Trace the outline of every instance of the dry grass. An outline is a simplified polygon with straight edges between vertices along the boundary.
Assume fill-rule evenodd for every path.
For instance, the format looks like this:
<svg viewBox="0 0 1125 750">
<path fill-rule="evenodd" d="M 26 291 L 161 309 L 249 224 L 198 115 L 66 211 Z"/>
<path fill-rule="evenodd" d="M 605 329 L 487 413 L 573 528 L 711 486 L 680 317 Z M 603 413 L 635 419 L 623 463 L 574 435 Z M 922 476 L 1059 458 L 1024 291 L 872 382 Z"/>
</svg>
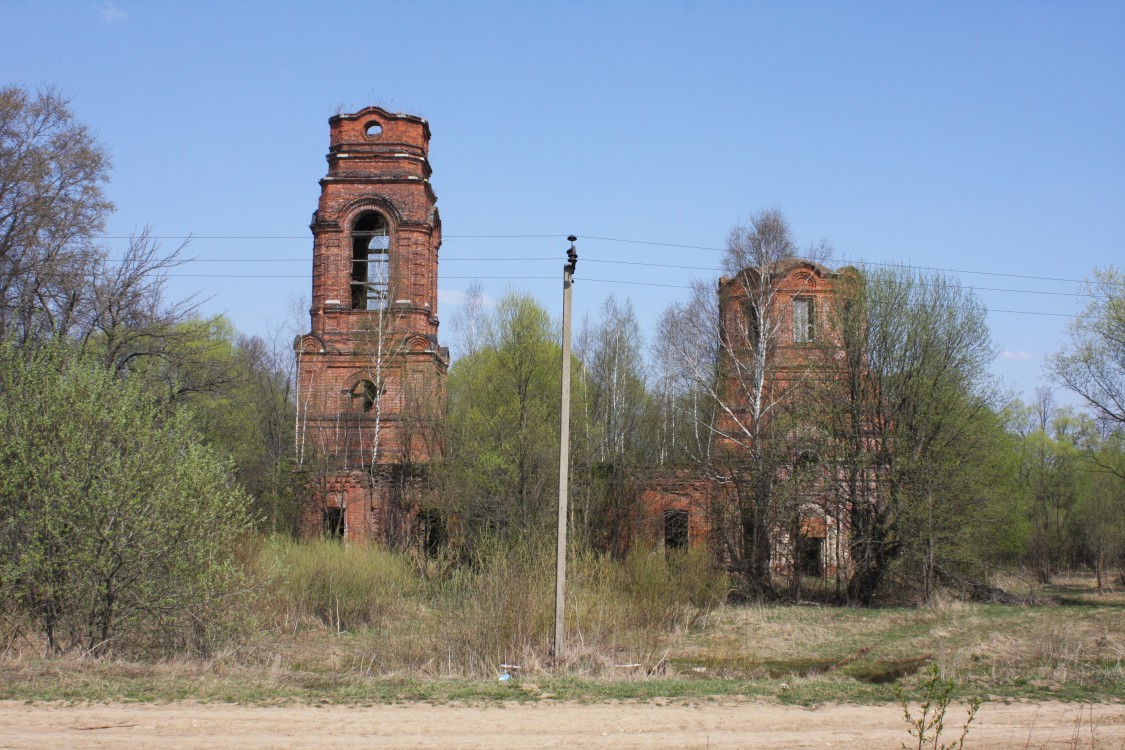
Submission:
<svg viewBox="0 0 1125 750">
<path fill-rule="evenodd" d="M 1125 693 L 1125 594 L 1093 595 L 1092 580 L 1076 577 L 1037 593 L 1060 602 L 1049 606 L 982 605 L 946 600 L 927 607 L 872 610 L 818 606 L 722 606 L 725 581 L 701 555 L 671 560 L 641 553 L 621 562 L 578 554 L 569 573 L 566 657 L 557 666 L 550 657 L 553 605 L 553 555 L 531 543 L 505 545 L 444 576 L 422 576 L 409 559 L 375 549 L 273 542 L 259 552 L 259 570 L 273 576 L 259 634 L 237 648 L 209 660 L 139 663 L 41 658 L 38 643 L 15 642 L 0 663 L 0 698 L 193 698 L 240 701 L 507 698 L 647 698 L 659 696 L 765 695 L 789 702 L 894 701 L 894 684 L 909 692 L 921 686 L 919 670 L 931 663 L 973 695 L 1076 700 L 1120 700 Z M 517 678 L 503 684 L 496 678 L 506 670 Z"/>
<path fill-rule="evenodd" d="M 412 569 L 410 558 L 375 548 L 278 540 L 265 545 L 258 568 L 271 579 L 271 617 L 277 634 L 288 634 L 300 667 L 307 664 L 297 645 L 326 632 L 343 636 L 363 651 L 341 660 L 332 652 L 316 654 L 306 662 L 360 671 L 364 675 L 420 675 L 428 677 L 491 677 L 504 670 L 503 665 L 518 665 L 521 675 L 540 674 L 554 665 L 545 651 L 553 632 L 554 585 L 553 548 L 541 540 L 493 541 L 480 545 L 471 564 L 449 569 L 445 576 L 427 577 Z M 660 663 L 672 638 L 701 624 L 726 593 L 726 577 L 714 569 L 705 549 L 667 559 L 660 555 L 638 553 L 621 562 L 589 553 L 577 554 L 569 566 L 565 663 L 572 673 L 599 674 L 619 663 L 637 664 L 648 672 Z"/>
</svg>

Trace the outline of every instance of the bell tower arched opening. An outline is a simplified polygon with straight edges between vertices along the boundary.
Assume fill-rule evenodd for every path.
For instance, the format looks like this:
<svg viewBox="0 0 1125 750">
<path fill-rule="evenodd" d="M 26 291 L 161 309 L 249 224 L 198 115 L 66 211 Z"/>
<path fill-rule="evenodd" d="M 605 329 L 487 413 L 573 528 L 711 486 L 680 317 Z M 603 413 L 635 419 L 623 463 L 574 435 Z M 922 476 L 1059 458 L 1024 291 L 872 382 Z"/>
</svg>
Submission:
<svg viewBox="0 0 1125 750">
<path fill-rule="evenodd" d="M 357 218 L 351 233 L 352 256 L 351 289 L 351 310 L 381 311 L 386 309 L 390 293 L 391 243 L 390 227 L 382 214 L 372 211 L 363 213 Z"/>
</svg>

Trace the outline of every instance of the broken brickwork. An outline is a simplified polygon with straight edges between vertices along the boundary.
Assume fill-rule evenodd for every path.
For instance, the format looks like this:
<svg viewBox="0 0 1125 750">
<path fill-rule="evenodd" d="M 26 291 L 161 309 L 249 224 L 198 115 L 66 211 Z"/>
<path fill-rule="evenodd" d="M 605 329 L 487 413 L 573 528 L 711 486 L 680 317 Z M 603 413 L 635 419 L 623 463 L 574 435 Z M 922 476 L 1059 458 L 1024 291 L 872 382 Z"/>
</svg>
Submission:
<svg viewBox="0 0 1125 750">
<path fill-rule="evenodd" d="M 442 410 L 449 351 L 438 343 L 437 278 L 441 228 L 428 158 L 430 131 L 425 119 L 369 107 L 359 112 L 331 117 L 327 175 L 321 181 L 320 202 L 312 217 L 313 261 L 311 331 L 295 341 L 298 366 L 297 417 L 298 459 L 311 500 L 305 515 L 305 531 L 356 540 L 387 539 L 406 533 L 411 521 L 411 495 L 432 456 L 437 454 L 435 423 Z"/>
<path fill-rule="evenodd" d="M 719 410 L 714 460 L 706 470 L 653 478 L 639 485 L 635 538 L 659 547 L 662 529 L 678 523 L 685 513 L 690 544 L 706 541 L 721 558 L 736 556 L 742 531 L 737 509 L 738 483 L 748 481 L 745 465 L 751 410 L 745 379 L 753 367 L 753 341 L 762 317 L 770 327 L 769 365 L 762 399 L 789 406 L 824 391 L 816 387 L 827 378 L 838 377 L 841 348 L 834 326 L 833 308 L 840 281 L 851 276 L 850 268 L 836 273 L 818 263 L 797 258 L 778 262 L 765 282 L 759 268 L 748 268 L 733 276 L 720 278 L 717 290 L 721 341 L 718 380 L 719 398 L 726 408 Z M 832 491 L 837 480 L 830 466 L 819 465 L 793 500 L 800 508 L 781 517 L 770 531 L 771 569 L 779 575 L 798 569 L 805 575 L 834 576 L 840 563 L 846 563 L 846 530 L 838 496 Z M 785 481 L 807 461 L 820 459 L 801 452 L 798 427 L 791 463 L 778 466 L 776 480 Z M 760 315 L 752 308 L 766 297 L 770 308 Z M 773 284 L 771 295 L 756 294 L 760 283 Z M 772 410 L 770 414 L 800 411 L 783 407 Z"/>
</svg>

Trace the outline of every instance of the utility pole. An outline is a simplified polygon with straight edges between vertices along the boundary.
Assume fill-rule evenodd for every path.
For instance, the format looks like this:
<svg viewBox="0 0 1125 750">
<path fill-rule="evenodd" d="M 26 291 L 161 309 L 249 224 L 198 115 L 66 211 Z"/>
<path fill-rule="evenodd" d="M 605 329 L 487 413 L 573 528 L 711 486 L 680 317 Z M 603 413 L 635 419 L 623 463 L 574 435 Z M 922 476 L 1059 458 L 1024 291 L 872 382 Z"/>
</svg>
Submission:
<svg viewBox="0 0 1125 750">
<path fill-rule="evenodd" d="M 577 263 L 576 236 L 571 235 L 567 238 L 571 244 L 567 254 L 567 263 L 563 269 L 563 320 L 562 345 L 561 426 L 559 488 L 556 578 L 555 624 L 553 652 L 556 665 L 564 654 L 564 611 L 567 543 L 569 452 L 570 379 L 571 363 L 570 345 L 571 337 L 571 296 L 572 278 Z"/>
</svg>

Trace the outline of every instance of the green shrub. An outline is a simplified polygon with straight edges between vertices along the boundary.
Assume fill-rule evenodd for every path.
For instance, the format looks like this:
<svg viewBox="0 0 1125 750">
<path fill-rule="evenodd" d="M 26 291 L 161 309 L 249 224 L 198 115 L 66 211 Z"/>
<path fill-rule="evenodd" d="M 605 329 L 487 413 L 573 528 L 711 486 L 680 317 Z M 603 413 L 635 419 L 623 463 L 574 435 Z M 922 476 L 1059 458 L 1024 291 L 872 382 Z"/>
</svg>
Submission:
<svg viewBox="0 0 1125 750">
<path fill-rule="evenodd" d="M 19 612 L 45 639 L 49 652 L 75 650 L 93 655 L 158 648 L 178 653 L 206 651 L 238 630 L 244 621 L 247 586 L 244 573 L 233 557 L 241 536 L 250 529 L 246 495 L 231 481 L 231 467 L 197 439 L 185 414 L 156 406 L 136 385 L 80 360 L 63 345 L 22 349 L 0 343 L 0 598 L 7 612 Z"/>
</svg>

